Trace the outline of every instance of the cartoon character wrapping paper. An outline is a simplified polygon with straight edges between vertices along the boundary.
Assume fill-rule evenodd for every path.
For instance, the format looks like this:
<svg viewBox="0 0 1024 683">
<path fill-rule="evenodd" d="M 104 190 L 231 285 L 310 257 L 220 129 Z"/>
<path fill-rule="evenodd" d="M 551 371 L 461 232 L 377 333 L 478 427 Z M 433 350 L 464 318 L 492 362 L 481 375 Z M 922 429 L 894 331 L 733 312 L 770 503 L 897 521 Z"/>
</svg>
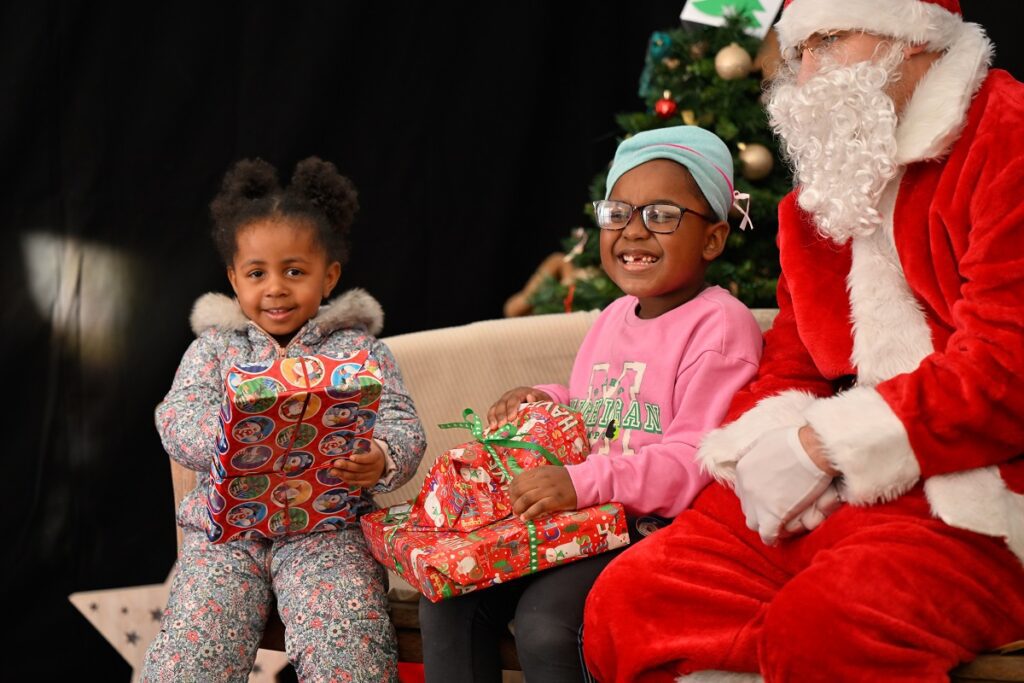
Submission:
<svg viewBox="0 0 1024 683">
<path fill-rule="evenodd" d="M 629 540 L 624 509 L 615 502 L 572 511 L 547 514 L 527 523 L 513 516 L 507 488 L 513 474 L 536 467 L 580 463 L 590 454 L 583 417 L 565 406 L 550 401 L 524 405 L 510 424 L 485 434 L 478 418 L 469 410 L 464 412 L 465 422 L 440 425 L 447 428 L 463 427 L 470 430 L 477 439 L 446 451 L 435 461 L 415 501 L 362 516 L 362 528 L 375 558 L 399 574 L 433 602 L 627 545 Z"/>
<path fill-rule="evenodd" d="M 409 513 L 409 525 L 414 528 L 471 531 L 504 518 L 513 512 L 507 489 L 512 476 L 521 471 L 548 464 L 576 464 L 584 461 L 590 451 L 582 416 L 565 406 L 548 401 L 525 404 L 510 424 L 485 435 L 477 417 L 467 410 L 465 422 L 440 425 L 444 428 L 466 428 L 473 432 L 477 439 L 445 451 L 432 466 Z"/>
<path fill-rule="evenodd" d="M 223 543 L 237 538 L 276 537 L 288 534 L 333 530 L 352 523 L 368 504 L 361 496 L 361 490 L 330 474 L 331 462 L 370 447 L 382 386 L 380 370 L 366 350 L 342 358 L 320 355 L 285 358 L 267 364 L 235 366 L 227 375 L 225 397 L 220 413 L 220 431 L 211 468 L 212 483 L 207 500 L 208 521 L 207 536 L 212 543 Z"/>
</svg>

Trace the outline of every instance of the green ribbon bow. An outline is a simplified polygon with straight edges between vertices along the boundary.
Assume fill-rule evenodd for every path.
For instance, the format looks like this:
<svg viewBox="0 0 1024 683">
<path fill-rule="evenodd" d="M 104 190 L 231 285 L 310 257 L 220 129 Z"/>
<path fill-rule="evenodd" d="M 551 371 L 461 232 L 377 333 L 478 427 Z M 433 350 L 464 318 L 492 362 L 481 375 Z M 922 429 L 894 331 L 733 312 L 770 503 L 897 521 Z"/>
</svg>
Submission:
<svg viewBox="0 0 1024 683">
<path fill-rule="evenodd" d="M 460 428 L 469 430 L 477 441 L 486 449 L 506 479 L 506 483 L 511 481 L 512 475 L 501 460 L 493 446 L 528 449 L 540 453 L 551 465 L 562 466 L 562 462 L 544 447 L 534 443 L 518 440 L 511 438 L 516 430 L 515 424 L 507 423 L 488 436 L 484 432 L 483 425 L 480 419 L 470 407 L 463 410 L 464 422 L 441 423 L 437 426 L 442 429 L 451 429 Z M 509 455 L 509 466 L 516 475 L 522 471 L 514 456 Z"/>
<path fill-rule="evenodd" d="M 551 464 L 557 466 L 564 465 L 549 451 L 538 444 L 510 438 L 516 431 L 516 426 L 508 422 L 489 435 L 485 435 L 482 422 L 470 407 L 463 410 L 463 422 L 442 423 L 437 426 L 442 429 L 450 429 L 459 428 L 468 429 L 489 454 L 505 479 L 505 483 L 511 482 L 512 476 L 495 450 L 494 446 L 529 449 L 539 453 Z M 531 520 L 525 522 L 528 534 L 529 544 L 530 574 L 539 570 L 539 542 L 535 523 Z M 514 457 L 509 454 L 509 467 L 517 474 L 523 470 Z"/>
</svg>

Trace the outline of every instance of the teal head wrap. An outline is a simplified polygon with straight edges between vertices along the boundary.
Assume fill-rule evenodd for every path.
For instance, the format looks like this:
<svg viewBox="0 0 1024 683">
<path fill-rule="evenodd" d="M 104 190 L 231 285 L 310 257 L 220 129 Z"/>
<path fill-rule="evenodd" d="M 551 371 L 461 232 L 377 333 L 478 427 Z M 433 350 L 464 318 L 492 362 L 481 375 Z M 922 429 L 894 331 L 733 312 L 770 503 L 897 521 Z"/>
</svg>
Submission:
<svg viewBox="0 0 1024 683">
<path fill-rule="evenodd" d="M 682 125 L 640 132 L 625 140 L 619 145 L 607 177 L 606 199 L 618 179 L 626 172 L 648 161 L 656 159 L 667 159 L 679 163 L 689 171 L 717 217 L 726 221 L 730 209 L 736 199 L 745 198 L 735 194 L 733 182 L 733 160 L 729 149 L 718 136 L 698 126 Z"/>
</svg>

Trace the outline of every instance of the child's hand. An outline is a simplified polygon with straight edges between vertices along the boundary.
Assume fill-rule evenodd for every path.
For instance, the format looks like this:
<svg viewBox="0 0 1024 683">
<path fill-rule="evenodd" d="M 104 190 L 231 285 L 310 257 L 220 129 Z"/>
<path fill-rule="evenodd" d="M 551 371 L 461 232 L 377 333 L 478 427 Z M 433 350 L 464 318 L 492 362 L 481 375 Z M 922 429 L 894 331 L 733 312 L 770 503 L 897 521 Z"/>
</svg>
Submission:
<svg viewBox="0 0 1024 683">
<path fill-rule="evenodd" d="M 371 487 L 379 481 L 386 467 L 386 459 L 383 451 L 375 440 L 370 440 L 370 449 L 366 452 L 355 452 L 350 457 L 342 458 L 337 458 L 331 463 L 330 474 L 343 480 L 348 484 L 364 487 Z"/>
<path fill-rule="evenodd" d="M 488 421 L 488 429 L 493 429 L 514 419 L 522 403 L 529 403 L 541 401 L 551 401 L 552 399 L 547 393 L 531 387 L 522 386 L 510 390 L 504 393 L 490 408 L 487 415 Z"/>
<path fill-rule="evenodd" d="M 544 513 L 565 510 L 575 510 L 577 506 L 577 495 L 566 467 L 546 466 L 521 472 L 511 482 L 509 492 L 513 507 L 513 512 L 524 521 L 529 521 Z"/>
</svg>

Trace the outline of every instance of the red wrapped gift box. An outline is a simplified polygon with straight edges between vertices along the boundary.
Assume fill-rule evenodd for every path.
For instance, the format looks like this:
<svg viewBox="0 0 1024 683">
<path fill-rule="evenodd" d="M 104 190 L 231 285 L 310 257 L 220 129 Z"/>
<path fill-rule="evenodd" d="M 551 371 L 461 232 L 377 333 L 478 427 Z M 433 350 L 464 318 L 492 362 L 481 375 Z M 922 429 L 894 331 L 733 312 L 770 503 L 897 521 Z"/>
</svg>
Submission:
<svg viewBox="0 0 1024 683">
<path fill-rule="evenodd" d="M 287 358 L 260 365 L 234 366 L 227 376 L 225 398 L 220 411 L 220 429 L 207 504 L 209 515 L 207 534 L 211 542 L 219 543 L 238 538 L 276 537 L 287 534 L 332 530 L 353 522 L 367 504 L 359 488 L 350 486 L 328 473 L 331 462 L 369 448 L 382 389 L 379 367 L 365 350 L 348 357 L 314 356 Z"/>
<path fill-rule="evenodd" d="M 507 518 L 471 532 L 413 530 L 407 526 L 411 504 L 407 503 L 363 515 L 361 523 L 372 553 L 377 560 L 397 573 L 433 602 L 507 581 L 536 571 L 571 562 L 627 545 L 629 541 L 625 512 L 620 504 L 610 503 L 568 512 L 551 513 L 525 523 L 516 518 Z"/>
<path fill-rule="evenodd" d="M 511 477 L 519 472 L 548 464 L 561 465 L 582 463 L 589 453 L 586 427 L 581 416 L 565 406 L 549 401 L 528 404 L 521 408 L 513 422 L 491 433 L 484 433 L 480 420 L 469 410 L 464 412 L 465 422 L 441 424 L 441 428 L 465 428 L 472 432 L 476 440 L 448 450 L 439 456 L 426 477 L 409 516 L 409 525 L 420 529 L 471 531 L 506 517 L 513 512 L 507 490 Z"/>
</svg>

